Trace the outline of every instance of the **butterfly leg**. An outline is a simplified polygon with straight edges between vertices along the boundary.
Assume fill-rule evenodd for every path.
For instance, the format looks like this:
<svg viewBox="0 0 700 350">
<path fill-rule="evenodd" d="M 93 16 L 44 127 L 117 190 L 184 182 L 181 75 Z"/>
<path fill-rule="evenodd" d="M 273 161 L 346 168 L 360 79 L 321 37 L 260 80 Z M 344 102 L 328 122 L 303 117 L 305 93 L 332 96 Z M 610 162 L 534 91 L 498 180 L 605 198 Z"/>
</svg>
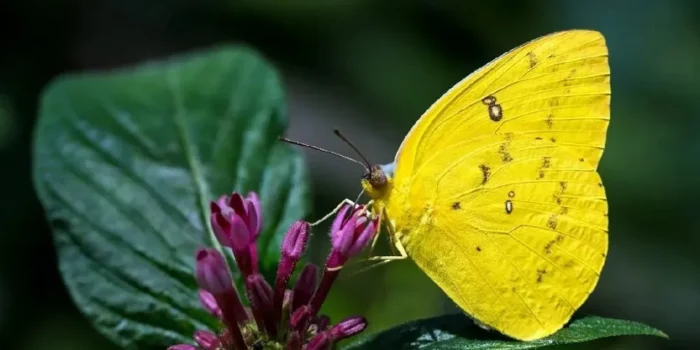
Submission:
<svg viewBox="0 0 700 350">
<path fill-rule="evenodd" d="M 371 257 L 381 232 L 383 216 L 382 213 L 379 213 L 378 218 L 377 228 L 377 232 L 374 236 L 368 252 L 368 259 Z"/>
<path fill-rule="evenodd" d="M 358 204 L 354 202 L 347 198 L 340 202 L 338 206 L 322 218 L 310 224 L 312 227 L 317 225 L 325 221 L 337 213 L 343 206 L 348 205 L 356 206 Z"/>
<path fill-rule="evenodd" d="M 401 243 L 400 241 L 396 240 L 394 241 L 393 242 L 393 246 L 397 251 L 399 255 L 387 256 L 374 256 L 369 258 L 370 261 L 390 261 L 403 260 L 408 258 L 408 255 L 404 247 Z"/>
<path fill-rule="evenodd" d="M 373 263 L 359 270 L 353 272 L 350 276 L 353 276 L 365 272 L 369 270 L 386 264 L 393 261 L 398 261 L 403 260 L 408 258 L 408 254 L 403 246 L 399 241 L 395 241 L 392 246 L 400 254 L 397 256 L 376 256 L 370 257 L 362 261 L 373 261 Z M 375 236 L 375 242 L 377 237 Z"/>
</svg>

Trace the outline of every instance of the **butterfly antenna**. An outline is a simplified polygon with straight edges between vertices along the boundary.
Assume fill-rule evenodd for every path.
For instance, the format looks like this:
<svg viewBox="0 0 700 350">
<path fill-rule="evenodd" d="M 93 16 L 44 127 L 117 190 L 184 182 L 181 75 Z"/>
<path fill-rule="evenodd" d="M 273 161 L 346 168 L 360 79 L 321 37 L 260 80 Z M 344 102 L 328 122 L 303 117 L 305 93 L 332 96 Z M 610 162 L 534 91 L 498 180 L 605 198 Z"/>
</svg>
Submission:
<svg viewBox="0 0 700 350">
<path fill-rule="evenodd" d="M 293 140 L 284 137 L 278 136 L 278 140 L 288 143 L 316 150 L 321 152 L 330 154 L 349 161 L 359 164 L 369 172 L 370 167 L 357 160 L 339 153 L 308 144 Z"/>
<path fill-rule="evenodd" d="M 334 133 L 352 148 L 364 161 L 368 170 L 372 168 L 371 164 L 368 160 L 356 146 L 351 142 L 343 135 L 341 133 L 338 129 L 334 129 Z"/>
</svg>

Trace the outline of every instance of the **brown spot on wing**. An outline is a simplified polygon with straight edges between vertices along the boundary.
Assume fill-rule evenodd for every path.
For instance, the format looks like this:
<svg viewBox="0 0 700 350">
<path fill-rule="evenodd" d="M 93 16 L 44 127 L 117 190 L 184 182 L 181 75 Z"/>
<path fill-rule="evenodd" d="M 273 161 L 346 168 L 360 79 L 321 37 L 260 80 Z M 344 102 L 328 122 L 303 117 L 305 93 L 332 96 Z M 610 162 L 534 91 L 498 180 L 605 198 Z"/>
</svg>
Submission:
<svg viewBox="0 0 700 350">
<path fill-rule="evenodd" d="M 511 190 L 510 192 L 509 190 L 508 197 L 513 198 L 514 198 L 515 194 L 515 192 Z"/>
<path fill-rule="evenodd" d="M 538 284 L 542 282 L 543 276 L 546 275 L 547 272 L 546 269 L 538 269 L 537 272 L 537 277 L 536 281 Z"/>
<path fill-rule="evenodd" d="M 513 204 L 511 200 L 506 200 L 505 203 L 505 210 L 507 214 L 511 214 L 513 210 Z"/>
<path fill-rule="evenodd" d="M 560 185 L 561 193 L 564 193 L 567 188 L 568 184 L 566 181 L 560 181 Z"/>
<path fill-rule="evenodd" d="M 459 201 L 455 202 L 451 206 L 453 210 L 457 210 L 461 208 L 461 205 Z"/>
<path fill-rule="evenodd" d="M 552 214 L 548 220 L 547 225 L 550 229 L 555 230 L 557 226 L 557 216 L 556 214 Z"/>
<path fill-rule="evenodd" d="M 561 235 L 557 235 L 557 237 L 546 244 L 544 248 L 544 253 L 548 255 L 551 254 L 551 249 L 554 245 L 563 241 L 564 237 Z"/>
<path fill-rule="evenodd" d="M 550 112 L 546 120 L 545 121 L 548 127 L 549 128 L 551 129 L 553 125 L 553 113 Z"/>
<path fill-rule="evenodd" d="M 503 114 L 502 107 L 498 104 L 488 105 L 488 111 L 489 117 L 492 121 L 496 122 L 501 120 L 503 118 Z"/>
<path fill-rule="evenodd" d="M 571 80 L 576 73 L 577 71 L 577 69 L 573 68 L 563 82 L 562 86 L 570 86 L 572 82 Z M 566 93 L 568 93 L 567 91 Z"/>
<path fill-rule="evenodd" d="M 476 251 L 481 252 L 482 250 L 480 246 L 476 246 Z"/>
<path fill-rule="evenodd" d="M 487 105 L 490 106 L 495 104 L 497 100 L 495 99 L 497 98 L 491 95 L 490 95 L 486 97 L 485 96 L 482 100 L 482 104 L 483 103 Z"/>
<path fill-rule="evenodd" d="M 535 67 L 537 65 L 538 61 L 536 56 L 534 52 L 530 52 L 527 54 L 529 61 L 529 65 L 531 69 Z"/>
<path fill-rule="evenodd" d="M 483 177 L 482 181 L 482 185 L 487 183 L 488 179 L 489 181 L 490 173 L 490 167 L 484 164 L 481 164 L 479 167 L 482 172 Z"/>
<path fill-rule="evenodd" d="M 510 154 L 506 149 L 508 145 L 508 143 L 503 143 L 499 148 L 498 152 L 501 154 L 501 158 L 503 163 L 507 163 L 513 160 L 512 156 Z"/>
</svg>

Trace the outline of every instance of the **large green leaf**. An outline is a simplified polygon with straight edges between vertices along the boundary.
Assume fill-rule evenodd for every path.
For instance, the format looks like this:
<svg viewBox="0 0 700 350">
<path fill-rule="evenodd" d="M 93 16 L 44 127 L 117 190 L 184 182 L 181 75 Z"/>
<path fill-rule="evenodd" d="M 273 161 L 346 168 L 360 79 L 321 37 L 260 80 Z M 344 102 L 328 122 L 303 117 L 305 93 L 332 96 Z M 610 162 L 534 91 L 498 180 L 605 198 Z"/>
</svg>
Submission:
<svg viewBox="0 0 700 350">
<path fill-rule="evenodd" d="M 225 47 L 125 69 L 102 73 L 70 75 L 57 79 L 44 91 L 36 134 L 34 156 L 35 185 L 54 232 L 61 273 L 76 304 L 94 323 L 99 330 L 120 345 L 135 348 L 161 347 L 173 343 L 190 341 L 193 330 L 215 326 L 215 321 L 198 306 L 193 275 L 195 249 L 201 246 L 220 247 L 213 237 L 209 224 L 208 201 L 232 190 L 244 192 L 255 190 L 262 196 L 264 229 L 259 242 L 263 270 L 268 274 L 276 267 L 281 237 L 293 220 L 303 217 L 306 213 L 308 192 L 305 169 L 300 155 L 276 140 L 286 127 L 285 104 L 277 73 L 256 54 L 245 48 Z"/>
<path fill-rule="evenodd" d="M 585 342 L 608 337 L 628 335 L 649 335 L 667 338 L 666 334 L 661 331 L 637 322 L 591 316 L 575 320 L 568 326 L 549 337 L 535 341 L 527 342 L 515 341 L 499 335 L 498 333 L 485 331 L 473 325 L 472 321 L 463 315 L 450 315 L 411 322 L 365 338 L 347 348 L 355 350 L 366 349 L 455 349 L 465 350 L 488 349 L 533 349 L 556 345 L 561 345 Z"/>
</svg>

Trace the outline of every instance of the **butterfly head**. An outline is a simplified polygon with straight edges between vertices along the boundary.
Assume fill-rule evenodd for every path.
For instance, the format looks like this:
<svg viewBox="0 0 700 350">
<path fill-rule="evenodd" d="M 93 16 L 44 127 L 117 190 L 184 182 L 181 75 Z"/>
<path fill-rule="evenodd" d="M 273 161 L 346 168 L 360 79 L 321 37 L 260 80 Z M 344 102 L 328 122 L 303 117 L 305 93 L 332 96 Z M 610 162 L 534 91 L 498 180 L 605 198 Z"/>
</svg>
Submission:
<svg viewBox="0 0 700 350">
<path fill-rule="evenodd" d="M 376 199 L 381 197 L 386 193 L 391 181 L 391 171 L 385 166 L 375 164 L 368 168 L 363 175 L 361 183 L 364 190 L 370 198 Z"/>
</svg>

